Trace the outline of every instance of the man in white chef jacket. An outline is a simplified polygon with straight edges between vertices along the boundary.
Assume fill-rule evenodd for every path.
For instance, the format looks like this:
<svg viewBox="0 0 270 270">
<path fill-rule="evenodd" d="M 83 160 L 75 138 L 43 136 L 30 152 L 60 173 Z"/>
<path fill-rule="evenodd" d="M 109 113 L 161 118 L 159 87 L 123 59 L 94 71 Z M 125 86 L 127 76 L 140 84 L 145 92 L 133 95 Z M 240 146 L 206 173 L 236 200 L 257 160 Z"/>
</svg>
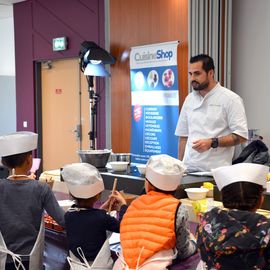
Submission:
<svg viewBox="0 0 270 270">
<path fill-rule="evenodd" d="M 175 132 L 175 135 L 179 136 L 179 144 L 178 155 L 179 159 L 183 161 L 189 172 L 196 171 L 211 171 L 211 169 L 222 166 L 231 165 L 235 146 L 246 141 L 248 136 L 247 121 L 242 98 L 230 90 L 221 86 L 214 78 L 215 68 L 213 59 L 207 55 L 202 54 L 190 58 L 189 70 L 190 81 L 194 91 L 189 94 L 186 98 L 182 108 L 180 114 Z"/>
</svg>

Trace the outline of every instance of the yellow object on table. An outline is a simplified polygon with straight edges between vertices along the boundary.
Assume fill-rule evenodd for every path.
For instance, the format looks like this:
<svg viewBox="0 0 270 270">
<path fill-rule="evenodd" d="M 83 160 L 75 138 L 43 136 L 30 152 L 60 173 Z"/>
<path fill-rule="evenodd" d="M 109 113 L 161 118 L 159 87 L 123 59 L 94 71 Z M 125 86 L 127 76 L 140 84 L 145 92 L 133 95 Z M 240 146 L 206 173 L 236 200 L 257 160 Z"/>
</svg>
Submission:
<svg viewBox="0 0 270 270">
<path fill-rule="evenodd" d="M 205 199 L 197 201 L 193 201 L 187 198 L 179 200 L 181 201 L 181 202 L 186 208 L 188 212 L 189 216 L 189 221 L 199 223 L 199 215 L 202 214 L 203 214 L 209 210 L 208 207 L 218 207 L 222 209 L 226 209 L 223 206 L 222 202 L 216 201 L 209 199 Z M 270 211 L 268 210 L 263 209 L 259 209 L 255 212 L 262 215 L 269 219 L 270 219 Z M 210 206 L 209 204 L 210 202 Z"/>
<path fill-rule="evenodd" d="M 207 189 L 209 190 L 206 196 L 209 198 L 213 198 L 213 194 L 214 186 L 212 183 L 208 182 L 203 182 L 203 186 L 202 187 Z"/>
<path fill-rule="evenodd" d="M 203 187 L 208 189 L 209 190 L 213 190 L 214 186 L 212 183 L 208 182 L 204 182 L 203 185 Z"/>
<path fill-rule="evenodd" d="M 268 181 L 270 181 L 270 171 L 267 176 Z"/>
<path fill-rule="evenodd" d="M 212 199 L 206 199 L 195 201 L 193 201 L 187 198 L 179 200 L 181 201 L 181 202 L 186 208 L 188 212 L 189 216 L 189 221 L 198 223 L 199 221 L 199 214 L 202 214 L 209 210 L 210 207 L 218 207 L 222 208 L 223 206 L 223 204 L 221 202 L 215 201 Z"/>
<path fill-rule="evenodd" d="M 198 214 L 207 212 L 207 211 L 209 208 L 209 200 L 205 199 L 200 200 L 194 201 L 192 203 L 193 210 L 196 215 L 198 215 Z"/>
</svg>

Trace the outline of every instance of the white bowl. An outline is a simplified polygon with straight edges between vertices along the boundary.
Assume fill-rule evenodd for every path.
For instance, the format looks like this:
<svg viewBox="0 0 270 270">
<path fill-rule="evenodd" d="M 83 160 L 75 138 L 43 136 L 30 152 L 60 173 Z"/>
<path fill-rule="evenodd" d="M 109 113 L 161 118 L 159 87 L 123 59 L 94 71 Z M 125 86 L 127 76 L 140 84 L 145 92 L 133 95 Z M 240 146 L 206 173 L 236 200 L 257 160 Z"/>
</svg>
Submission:
<svg viewBox="0 0 270 270">
<path fill-rule="evenodd" d="M 186 188 L 185 190 L 187 194 L 189 199 L 194 200 L 200 200 L 206 198 L 206 194 L 207 194 L 209 190 L 205 188 Z"/>
<path fill-rule="evenodd" d="M 146 169 L 146 164 L 136 164 L 136 166 L 138 170 L 141 175 L 145 175 Z"/>
<path fill-rule="evenodd" d="M 128 167 L 129 162 L 115 161 L 116 162 L 111 162 L 109 163 L 112 169 L 112 170 L 117 171 L 126 171 L 127 169 L 127 165 Z"/>
</svg>

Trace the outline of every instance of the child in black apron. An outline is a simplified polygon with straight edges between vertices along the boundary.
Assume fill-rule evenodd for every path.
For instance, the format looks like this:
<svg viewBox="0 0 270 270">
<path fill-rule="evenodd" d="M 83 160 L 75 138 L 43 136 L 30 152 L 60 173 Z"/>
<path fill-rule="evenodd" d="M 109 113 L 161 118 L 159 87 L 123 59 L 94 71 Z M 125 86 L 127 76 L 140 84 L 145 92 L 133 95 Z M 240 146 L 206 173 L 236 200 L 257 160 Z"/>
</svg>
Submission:
<svg viewBox="0 0 270 270">
<path fill-rule="evenodd" d="M 113 217 L 107 214 L 105 210 L 95 208 L 94 204 L 100 199 L 101 193 L 104 189 L 104 186 L 102 178 L 97 169 L 93 166 L 87 163 L 75 163 L 64 166 L 61 174 L 68 187 L 70 193 L 75 200 L 75 204 L 66 212 L 65 217 L 66 229 L 70 252 L 79 259 L 78 248 L 81 248 L 87 261 L 91 265 L 95 259 L 107 238 L 107 231 L 119 233 L 119 227 L 120 221 Z M 108 265 L 112 266 L 112 258 L 103 258 L 103 262 L 102 269 Z M 120 219 L 125 211 L 126 206 L 122 206 L 120 213 Z"/>
</svg>

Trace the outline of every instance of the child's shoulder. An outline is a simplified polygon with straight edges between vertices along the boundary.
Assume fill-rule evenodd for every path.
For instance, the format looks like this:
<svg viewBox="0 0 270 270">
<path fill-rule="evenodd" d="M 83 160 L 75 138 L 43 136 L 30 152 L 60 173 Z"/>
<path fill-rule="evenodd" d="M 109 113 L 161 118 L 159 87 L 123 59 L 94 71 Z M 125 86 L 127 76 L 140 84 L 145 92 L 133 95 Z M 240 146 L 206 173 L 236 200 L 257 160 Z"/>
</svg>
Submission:
<svg viewBox="0 0 270 270">
<path fill-rule="evenodd" d="M 65 214 L 65 219 L 68 220 L 76 219 L 77 221 L 80 220 L 85 220 L 83 221 L 90 220 L 94 221 L 93 220 L 101 222 L 106 220 L 108 215 L 107 214 L 105 210 L 92 208 L 80 208 L 75 205 L 72 206 L 72 207 L 68 209 L 68 210 Z"/>
</svg>

